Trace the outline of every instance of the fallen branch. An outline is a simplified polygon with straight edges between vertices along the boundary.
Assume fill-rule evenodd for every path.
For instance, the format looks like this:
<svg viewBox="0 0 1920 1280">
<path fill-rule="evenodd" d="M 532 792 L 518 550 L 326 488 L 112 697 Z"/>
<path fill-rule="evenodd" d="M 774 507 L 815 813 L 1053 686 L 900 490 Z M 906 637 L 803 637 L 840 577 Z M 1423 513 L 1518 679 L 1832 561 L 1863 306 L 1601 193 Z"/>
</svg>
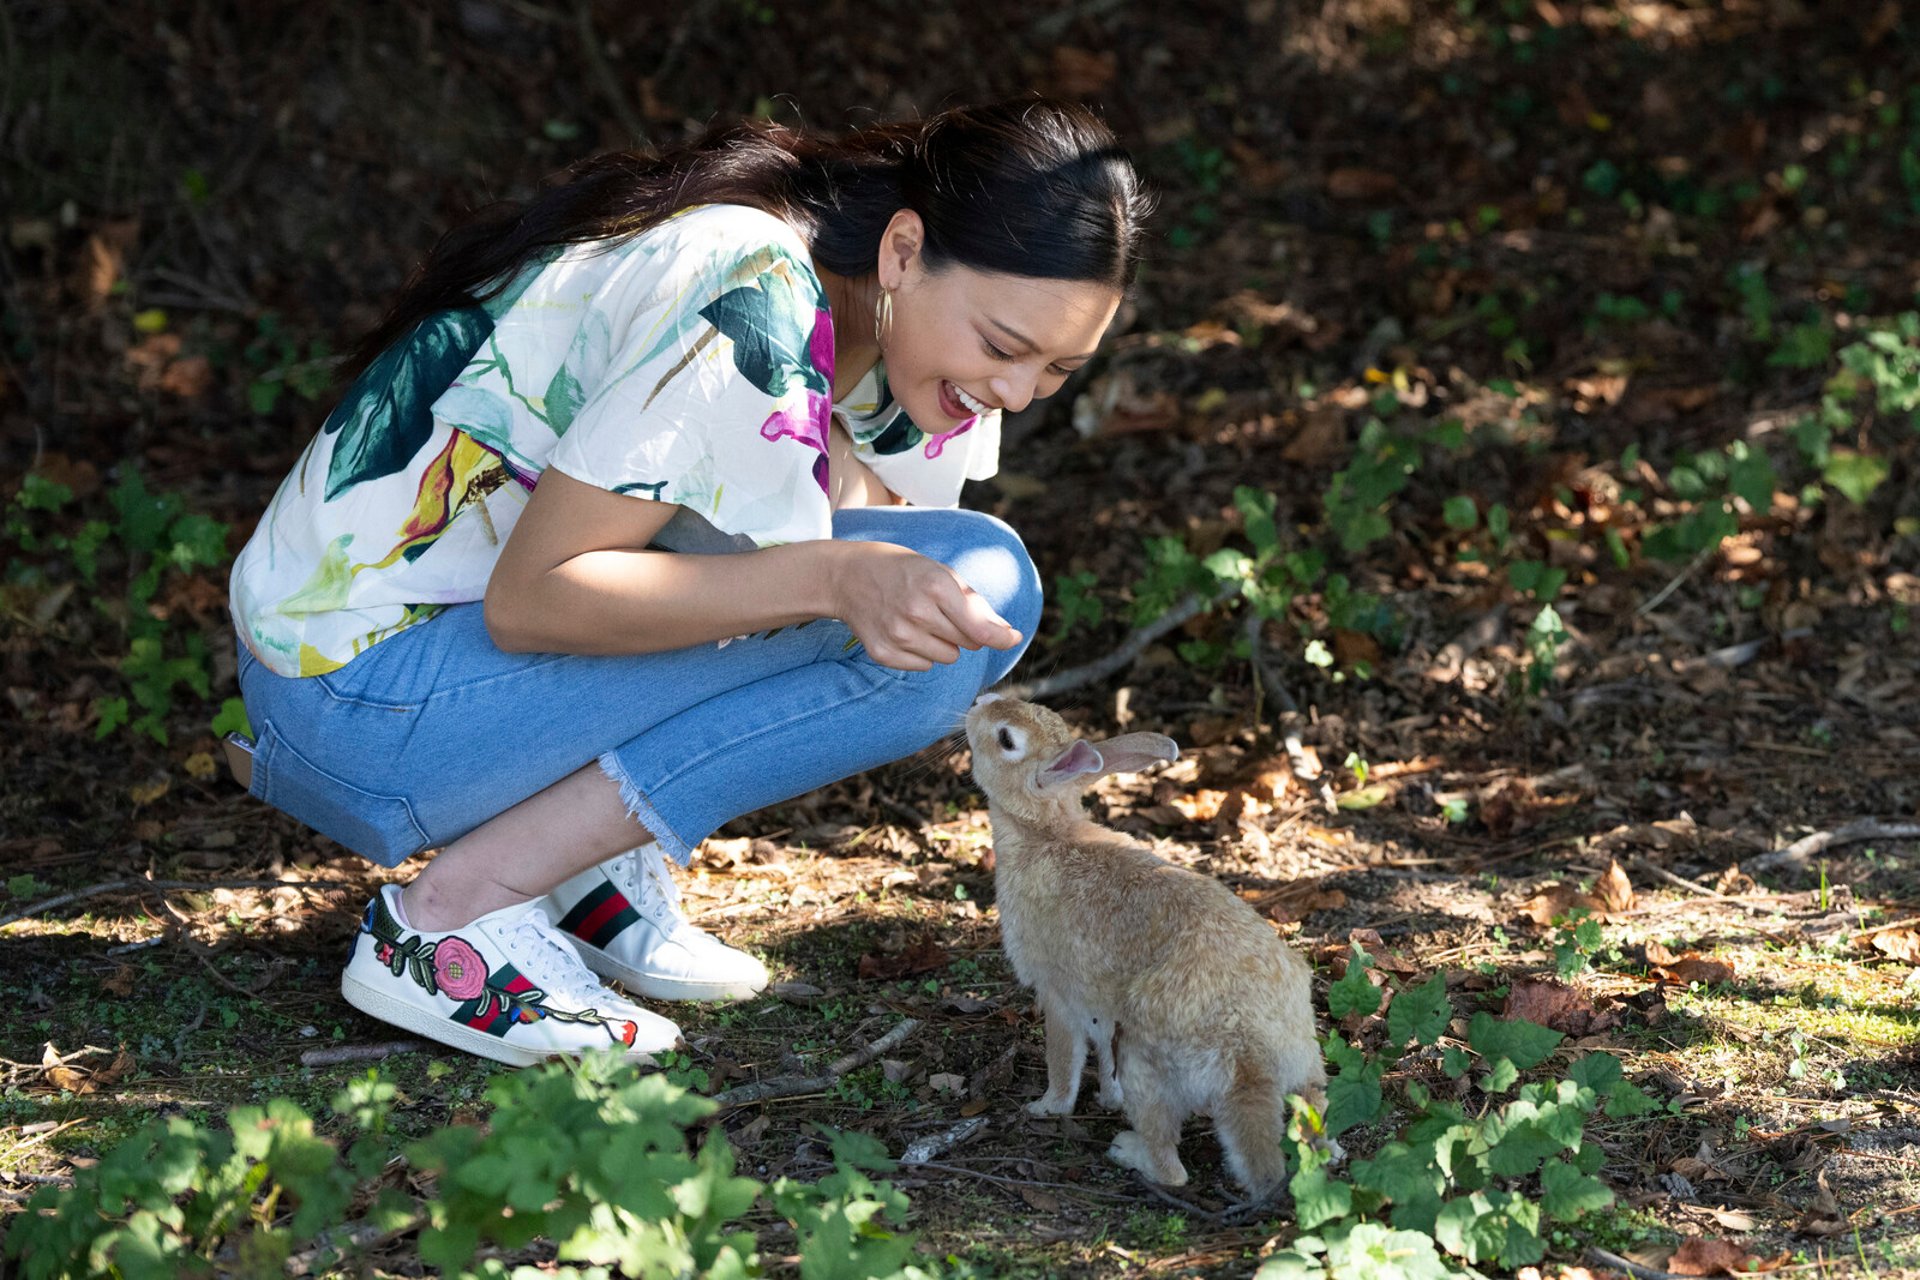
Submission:
<svg viewBox="0 0 1920 1280">
<path fill-rule="evenodd" d="M 1337 802 L 1331 786 L 1309 759 L 1295 726 L 1300 716 L 1298 706 L 1265 659 L 1261 639 L 1262 618 L 1250 612 L 1244 622 L 1254 674 L 1260 693 L 1273 704 L 1283 731 L 1283 741 L 1293 776 L 1305 787 L 1317 794 L 1324 809 L 1330 813 L 1337 811 Z"/>
<path fill-rule="evenodd" d="M 1672 594 L 1704 565 L 1719 548 L 1716 542 L 1701 549 L 1689 563 L 1661 590 L 1635 610 L 1638 617 L 1646 617 L 1660 607 Z"/>
<path fill-rule="evenodd" d="M 823 1091 L 832 1087 L 839 1078 L 870 1063 L 882 1055 L 896 1048 L 919 1030 L 922 1024 L 919 1019 L 905 1019 L 888 1033 L 863 1048 L 832 1063 L 824 1074 L 812 1076 L 780 1076 L 744 1085 L 716 1094 L 711 1100 L 723 1108 L 732 1108 L 775 1099 Z"/>
<path fill-rule="evenodd" d="M 1623 1272 L 1640 1280 L 1683 1280 L 1676 1274 L 1634 1262 L 1597 1246 L 1590 1246 L 1585 1253 L 1586 1262 Z"/>
<path fill-rule="evenodd" d="M 193 881 L 160 881 L 131 877 L 99 883 L 46 899 L 0 919 L 0 928 L 74 902 L 112 892 L 127 890 L 153 891 L 234 889 L 251 888 L 260 889 L 283 888 L 335 890 L 344 891 L 348 886 L 309 881 L 263 880 Z"/>
<path fill-rule="evenodd" d="M 1747 871 L 1767 870 L 1782 866 L 1803 868 L 1808 858 L 1838 846 L 1870 840 L 1920 839 L 1920 824 L 1882 822 L 1876 819 L 1865 819 L 1848 824 L 1835 830 L 1816 832 L 1783 848 L 1756 857 L 1745 864 Z"/>
<path fill-rule="evenodd" d="M 977 1116 L 963 1121 L 939 1133 L 916 1140 L 907 1147 L 900 1158 L 900 1165 L 922 1165 L 949 1151 L 954 1147 L 976 1135 L 987 1123 L 985 1116 Z"/>
<path fill-rule="evenodd" d="M 1153 621 L 1137 629 L 1117 648 L 1100 659 L 1035 680 L 1018 683 L 1001 690 L 1006 696 L 1023 700 L 1036 700 L 1099 681 L 1131 664 L 1149 645 L 1195 616 L 1217 606 L 1238 593 L 1238 584 L 1226 583 L 1210 596 L 1191 594 Z"/>
<path fill-rule="evenodd" d="M 325 1066 L 367 1061 L 380 1061 L 392 1056 L 426 1050 L 432 1046 L 415 1038 L 377 1043 L 332 1046 L 304 1051 L 300 1056 L 300 1065 L 308 1067 Z"/>
<path fill-rule="evenodd" d="M 1640 857 L 1629 858 L 1629 865 L 1649 873 L 1666 882 L 1693 893 L 1710 899 L 1729 902 L 1738 901 L 1728 895 L 1709 889 Z"/>
</svg>

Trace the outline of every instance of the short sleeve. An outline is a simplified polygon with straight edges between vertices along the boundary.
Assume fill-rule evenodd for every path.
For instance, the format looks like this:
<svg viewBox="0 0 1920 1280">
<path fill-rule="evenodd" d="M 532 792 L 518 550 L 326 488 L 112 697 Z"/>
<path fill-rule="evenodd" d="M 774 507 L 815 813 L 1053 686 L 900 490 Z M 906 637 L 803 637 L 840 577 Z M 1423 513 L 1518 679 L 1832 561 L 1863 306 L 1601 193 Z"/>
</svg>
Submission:
<svg viewBox="0 0 1920 1280">
<path fill-rule="evenodd" d="M 679 505 L 725 534 L 743 536 L 760 546 L 831 536 L 827 451 L 833 365 L 832 327 L 822 287 L 805 257 L 780 240 L 726 235 L 707 239 L 688 233 L 655 250 L 676 255 L 671 269 L 639 289 L 594 298 L 592 306 L 605 312 L 611 345 L 598 386 L 581 388 L 582 400 L 555 447 L 548 465 L 596 487 Z"/>
</svg>

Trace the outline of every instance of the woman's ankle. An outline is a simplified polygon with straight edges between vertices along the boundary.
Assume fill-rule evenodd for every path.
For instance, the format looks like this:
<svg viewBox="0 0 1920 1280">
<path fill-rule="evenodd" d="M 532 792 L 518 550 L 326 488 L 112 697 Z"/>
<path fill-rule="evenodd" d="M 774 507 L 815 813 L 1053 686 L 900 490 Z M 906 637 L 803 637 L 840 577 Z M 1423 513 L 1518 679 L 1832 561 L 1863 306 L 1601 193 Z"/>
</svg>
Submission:
<svg viewBox="0 0 1920 1280">
<path fill-rule="evenodd" d="M 511 906 L 531 901 L 524 893 L 496 884 L 467 886 L 465 892 L 455 895 L 442 891 L 441 886 L 424 876 L 402 887 L 399 897 L 400 924 L 417 932 L 442 933 L 465 927 L 480 917 Z"/>
</svg>

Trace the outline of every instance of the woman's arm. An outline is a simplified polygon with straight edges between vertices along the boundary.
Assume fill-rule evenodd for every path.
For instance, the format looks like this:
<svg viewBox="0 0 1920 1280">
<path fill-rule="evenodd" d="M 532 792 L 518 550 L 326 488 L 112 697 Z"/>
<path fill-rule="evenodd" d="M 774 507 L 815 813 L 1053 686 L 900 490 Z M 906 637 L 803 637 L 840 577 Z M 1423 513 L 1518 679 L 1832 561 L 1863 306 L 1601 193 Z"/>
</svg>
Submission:
<svg viewBox="0 0 1920 1280">
<path fill-rule="evenodd" d="M 960 648 L 1010 648 L 1020 636 L 945 565 L 890 543 L 818 540 L 732 554 L 700 555 L 644 549 L 678 507 L 600 489 L 549 467 L 503 547 L 485 592 L 485 618 L 495 643 L 506 651 L 613 654 L 663 651 L 826 617 L 842 618 L 878 663 L 912 671 L 955 659 Z"/>
</svg>

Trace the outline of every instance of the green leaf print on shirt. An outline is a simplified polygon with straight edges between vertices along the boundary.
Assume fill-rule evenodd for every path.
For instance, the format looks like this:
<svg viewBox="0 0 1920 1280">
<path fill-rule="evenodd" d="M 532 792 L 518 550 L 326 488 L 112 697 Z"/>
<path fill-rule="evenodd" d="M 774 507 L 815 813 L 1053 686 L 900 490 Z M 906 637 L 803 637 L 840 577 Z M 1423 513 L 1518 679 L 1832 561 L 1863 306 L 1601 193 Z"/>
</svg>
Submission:
<svg viewBox="0 0 1920 1280">
<path fill-rule="evenodd" d="M 591 308 L 575 334 L 566 359 L 550 381 L 544 396 L 547 424 L 557 436 L 563 435 L 587 400 L 586 386 L 599 384 L 610 360 L 611 327 L 606 314 Z"/>
<path fill-rule="evenodd" d="M 330 459 L 325 497 L 330 502 L 360 482 L 399 473 L 431 437 L 433 426 L 432 404 L 457 378 L 493 329 L 494 320 L 482 306 L 434 313 L 382 353 L 354 383 L 323 426 L 323 435 L 337 435 Z"/>
<path fill-rule="evenodd" d="M 811 272 L 800 270 L 782 255 L 749 283 L 722 293 L 698 313 L 732 341 L 734 366 L 754 387 L 777 398 L 787 395 L 796 378 L 802 387 L 824 395 L 831 393 L 827 378 L 814 359 L 811 350 L 817 315 L 825 306 Z"/>
</svg>

